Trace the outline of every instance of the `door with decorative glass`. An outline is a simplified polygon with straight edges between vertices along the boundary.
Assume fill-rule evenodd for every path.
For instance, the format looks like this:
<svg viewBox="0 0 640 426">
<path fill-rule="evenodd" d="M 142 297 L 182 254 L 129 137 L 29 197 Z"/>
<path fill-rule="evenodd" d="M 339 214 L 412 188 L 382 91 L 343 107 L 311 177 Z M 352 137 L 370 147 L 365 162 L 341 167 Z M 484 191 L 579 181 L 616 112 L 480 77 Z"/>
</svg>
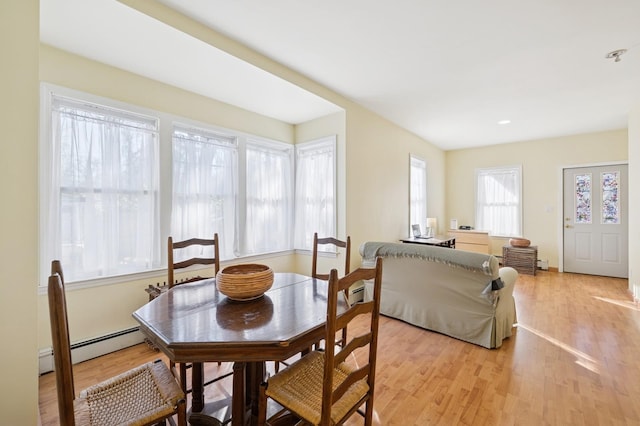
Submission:
<svg viewBox="0 0 640 426">
<path fill-rule="evenodd" d="M 564 272 L 571 272 L 624 278 L 628 278 L 628 166 L 624 164 L 615 164 L 608 166 L 600 166 L 565 169 L 563 177 L 564 185 L 563 192 L 564 196 L 563 207 L 564 218 L 563 229 L 563 254 Z"/>
</svg>

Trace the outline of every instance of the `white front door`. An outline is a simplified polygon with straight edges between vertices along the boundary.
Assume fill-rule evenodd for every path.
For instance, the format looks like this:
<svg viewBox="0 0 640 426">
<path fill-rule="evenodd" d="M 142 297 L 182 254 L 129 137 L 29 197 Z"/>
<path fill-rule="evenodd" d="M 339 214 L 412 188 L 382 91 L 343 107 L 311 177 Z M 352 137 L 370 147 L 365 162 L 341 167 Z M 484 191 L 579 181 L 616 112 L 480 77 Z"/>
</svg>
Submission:
<svg viewBox="0 0 640 426">
<path fill-rule="evenodd" d="M 624 278 L 628 278 L 628 167 L 625 163 L 608 166 L 600 166 L 565 169 L 563 178 L 564 184 L 563 194 L 564 230 L 563 238 L 564 244 L 564 272 L 571 272 Z"/>
</svg>

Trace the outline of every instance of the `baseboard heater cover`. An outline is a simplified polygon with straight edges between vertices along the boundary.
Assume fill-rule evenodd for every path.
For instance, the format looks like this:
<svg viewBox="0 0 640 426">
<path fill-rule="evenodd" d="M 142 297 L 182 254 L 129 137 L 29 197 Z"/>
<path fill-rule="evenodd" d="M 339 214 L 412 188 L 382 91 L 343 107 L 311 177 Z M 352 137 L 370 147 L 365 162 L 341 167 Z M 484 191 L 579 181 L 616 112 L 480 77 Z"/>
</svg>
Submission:
<svg viewBox="0 0 640 426">
<path fill-rule="evenodd" d="M 72 359 L 74 364 L 104 355 L 124 348 L 138 344 L 144 341 L 144 335 L 139 331 L 139 327 L 134 327 L 127 329 L 118 331 L 94 338 L 89 339 L 71 344 Z M 46 348 L 39 351 L 39 373 L 43 374 L 54 370 L 53 353 L 52 348 Z"/>
<path fill-rule="evenodd" d="M 364 284 L 362 284 L 358 286 L 355 286 L 358 284 L 354 284 L 354 286 L 350 289 L 349 294 L 349 303 L 352 304 L 359 301 L 363 301 L 364 297 Z"/>
</svg>

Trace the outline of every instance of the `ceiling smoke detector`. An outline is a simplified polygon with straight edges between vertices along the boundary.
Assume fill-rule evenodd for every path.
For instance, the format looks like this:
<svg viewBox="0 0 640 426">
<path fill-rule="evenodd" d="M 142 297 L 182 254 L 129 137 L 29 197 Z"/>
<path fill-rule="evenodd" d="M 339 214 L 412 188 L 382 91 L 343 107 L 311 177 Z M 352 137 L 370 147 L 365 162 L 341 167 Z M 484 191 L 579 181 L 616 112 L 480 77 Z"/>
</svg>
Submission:
<svg viewBox="0 0 640 426">
<path fill-rule="evenodd" d="M 628 49 L 620 49 L 609 52 L 605 57 L 605 58 L 610 59 L 614 58 L 614 62 L 620 62 L 621 60 L 621 56 L 628 51 L 626 50 Z"/>
</svg>

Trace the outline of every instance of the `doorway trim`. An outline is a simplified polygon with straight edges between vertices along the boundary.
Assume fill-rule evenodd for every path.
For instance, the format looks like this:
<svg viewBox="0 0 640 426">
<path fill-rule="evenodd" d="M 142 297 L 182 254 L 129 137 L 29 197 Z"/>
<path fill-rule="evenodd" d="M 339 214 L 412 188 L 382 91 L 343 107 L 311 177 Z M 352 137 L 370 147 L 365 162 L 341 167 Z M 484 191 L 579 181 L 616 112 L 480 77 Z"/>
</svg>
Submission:
<svg viewBox="0 0 640 426">
<path fill-rule="evenodd" d="M 558 194 L 558 227 L 557 225 L 558 233 L 558 272 L 564 272 L 564 213 L 563 209 L 564 205 L 564 170 L 587 167 L 599 167 L 603 166 L 628 165 L 630 161 L 626 160 L 621 161 L 602 162 L 577 164 L 561 166 L 559 172 L 559 186 L 560 190 Z"/>
</svg>

